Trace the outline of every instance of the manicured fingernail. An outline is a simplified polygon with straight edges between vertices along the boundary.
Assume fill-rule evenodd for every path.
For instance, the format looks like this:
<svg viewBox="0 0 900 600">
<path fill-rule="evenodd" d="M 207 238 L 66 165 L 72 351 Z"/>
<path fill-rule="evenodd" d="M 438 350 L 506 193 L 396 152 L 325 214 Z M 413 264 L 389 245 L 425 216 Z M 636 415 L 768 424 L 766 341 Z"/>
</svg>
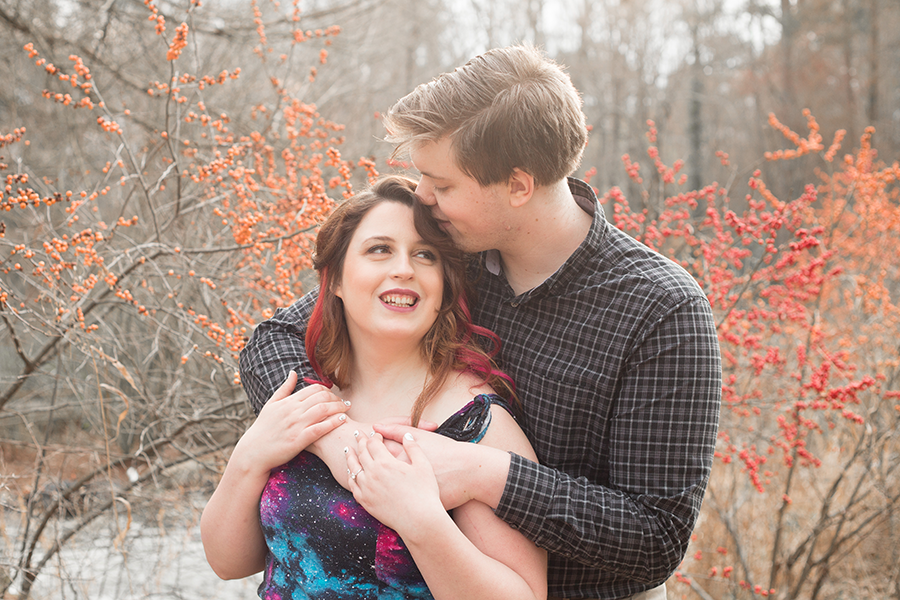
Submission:
<svg viewBox="0 0 900 600">
<path fill-rule="evenodd" d="M 371 438 L 374 437 L 375 433 L 374 431 L 373 431 L 369 433 L 368 436 L 369 437 Z"/>
<path fill-rule="evenodd" d="M 408 441 L 414 441 L 414 438 L 412 434 L 408 432 L 403 435 L 404 439 Z"/>
<path fill-rule="evenodd" d="M 343 449 L 343 453 L 346 454 L 348 454 L 349 450 L 349 448 L 345 446 Z"/>
<path fill-rule="evenodd" d="M 351 402 L 348 400 L 342 400 L 342 401 L 345 405 L 345 406 L 349 407 L 351 406 Z"/>
<path fill-rule="evenodd" d="M 340 422 L 346 421 L 346 415 L 342 414 L 338 417 Z"/>
<path fill-rule="evenodd" d="M 358 436 L 360 435 L 358 430 L 354 430 L 353 435 L 356 438 L 360 437 Z"/>
<path fill-rule="evenodd" d="M 347 473 L 348 475 L 351 474 L 351 471 L 348 467 L 347 469 Z"/>
</svg>

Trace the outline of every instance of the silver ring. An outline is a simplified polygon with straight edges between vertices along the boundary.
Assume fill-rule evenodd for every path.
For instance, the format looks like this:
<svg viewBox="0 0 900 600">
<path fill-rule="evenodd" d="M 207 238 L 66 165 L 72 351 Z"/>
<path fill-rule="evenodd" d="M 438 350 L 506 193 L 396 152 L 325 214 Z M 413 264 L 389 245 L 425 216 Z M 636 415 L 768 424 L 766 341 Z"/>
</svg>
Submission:
<svg viewBox="0 0 900 600">
<path fill-rule="evenodd" d="M 363 468 L 360 468 L 356 473 L 352 473 L 350 474 L 350 478 L 351 480 L 355 480 L 359 474 L 363 471 Z"/>
</svg>

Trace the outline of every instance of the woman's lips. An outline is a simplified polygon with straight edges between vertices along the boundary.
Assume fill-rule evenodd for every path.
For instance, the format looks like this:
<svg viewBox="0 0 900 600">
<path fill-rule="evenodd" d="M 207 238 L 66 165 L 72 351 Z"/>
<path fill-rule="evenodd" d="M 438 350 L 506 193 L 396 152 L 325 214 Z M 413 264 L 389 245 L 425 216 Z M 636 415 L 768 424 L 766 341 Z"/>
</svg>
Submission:
<svg viewBox="0 0 900 600">
<path fill-rule="evenodd" d="M 391 308 L 404 310 L 413 308 L 419 302 L 419 295 L 407 290 L 390 290 L 380 295 L 380 300 L 386 305 Z"/>
</svg>

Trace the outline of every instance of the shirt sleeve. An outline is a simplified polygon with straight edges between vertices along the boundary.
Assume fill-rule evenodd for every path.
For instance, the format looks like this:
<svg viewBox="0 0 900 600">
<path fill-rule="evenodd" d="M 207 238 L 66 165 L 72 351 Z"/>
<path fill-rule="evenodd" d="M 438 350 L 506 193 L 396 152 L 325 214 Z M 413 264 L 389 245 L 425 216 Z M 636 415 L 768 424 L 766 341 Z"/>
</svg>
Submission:
<svg viewBox="0 0 900 600">
<path fill-rule="evenodd" d="M 305 347 L 305 336 L 307 323 L 318 295 L 318 287 L 286 309 L 278 309 L 272 317 L 258 325 L 240 354 L 239 365 L 242 384 L 252 408 L 257 415 L 274 392 L 285 380 L 292 369 L 299 375 L 297 389 L 306 385 L 302 378 L 315 376 L 307 357 Z"/>
<path fill-rule="evenodd" d="M 682 561 L 698 514 L 711 469 L 717 430 L 721 390 L 721 359 L 712 313 L 706 298 L 693 298 L 679 305 L 650 325 L 628 359 L 606 437 L 587 451 L 608 454 L 608 485 L 599 485 L 582 476 L 577 478 L 513 454 L 509 474 L 496 514 L 546 550 L 582 564 L 614 572 L 633 580 L 645 582 L 665 581 Z M 567 399 L 561 397 L 555 401 L 563 406 Z"/>
</svg>

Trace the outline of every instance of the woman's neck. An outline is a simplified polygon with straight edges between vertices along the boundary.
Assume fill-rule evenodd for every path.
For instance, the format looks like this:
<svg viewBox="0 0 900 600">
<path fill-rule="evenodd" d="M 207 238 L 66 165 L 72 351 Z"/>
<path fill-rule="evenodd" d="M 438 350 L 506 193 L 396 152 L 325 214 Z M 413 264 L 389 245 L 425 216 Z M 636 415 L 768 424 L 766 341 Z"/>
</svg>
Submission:
<svg viewBox="0 0 900 600">
<path fill-rule="evenodd" d="M 413 348 L 381 347 L 377 348 L 363 344 L 353 344 L 353 357 L 350 362 L 349 385 L 341 391 L 344 398 L 351 401 L 353 418 L 364 421 L 397 416 L 408 416 L 416 399 L 424 388 L 428 373 L 428 366 L 419 346 Z"/>
</svg>

